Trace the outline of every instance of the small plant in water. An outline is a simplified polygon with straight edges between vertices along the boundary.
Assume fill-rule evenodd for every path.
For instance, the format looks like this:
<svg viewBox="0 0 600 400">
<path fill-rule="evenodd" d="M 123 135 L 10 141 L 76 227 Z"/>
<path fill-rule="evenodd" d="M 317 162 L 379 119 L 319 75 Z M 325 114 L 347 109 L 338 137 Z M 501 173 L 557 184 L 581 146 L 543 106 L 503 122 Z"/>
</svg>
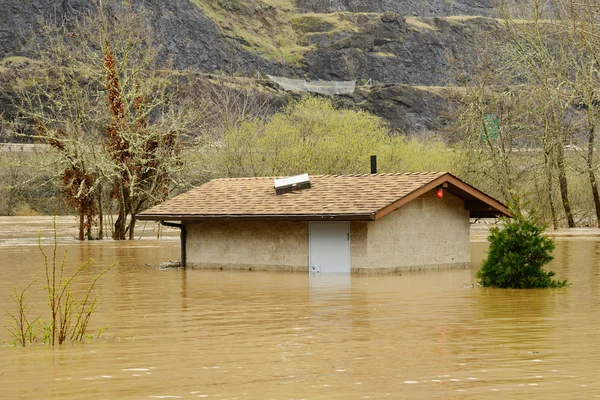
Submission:
<svg viewBox="0 0 600 400">
<path fill-rule="evenodd" d="M 90 337 L 87 333 L 88 324 L 93 313 L 97 307 L 97 298 L 92 294 L 98 280 L 118 263 L 114 263 L 101 272 L 88 284 L 83 300 L 78 300 L 73 296 L 72 286 L 76 278 L 94 261 L 90 259 L 79 267 L 70 275 L 65 275 L 66 257 L 66 250 L 60 261 L 57 256 L 57 248 L 56 225 L 54 225 L 54 245 L 51 259 L 44 251 L 41 244 L 41 237 L 38 237 L 38 247 L 44 258 L 44 266 L 46 282 L 45 291 L 47 292 L 50 315 L 49 322 L 44 322 L 39 317 L 30 322 L 29 316 L 32 306 L 26 299 L 25 292 L 36 282 L 33 282 L 20 292 L 15 288 L 14 293 L 11 297 L 16 306 L 16 313 L 7 312 L 10 318 L 10 326 L 7 328 L 16 345 L 24 346 L 39 341 L 53 345 L 61 344 L 68 340 L 78 342 Z M 96 337 L 100 334 L 91 336 Z"/>
<path fill-rule="evenodd" d="M 492 227 L 488 239 L 490 246 L 487 259 L 483 263 L 476 276 L 483 287 L 512 288 L 555 288 L 568 286 L 567 280 L 558 280 L 553 278 L 555 273 L 551 271 L 547 272 L 542 267 L 553 259 L 551 253 L 555 247 L 553 240 L 544 235 L 544 227 L 538 222 L 534 212 L 524 215 L 519 210 L 512 208 L 513 218 L 502 218 L 502 227 Z"/>
<path fill-rule="evenodd" d="M 15 345 L 24 346 L 35 341 L 37 338 L 37 333 L 36 326 L 40 318 L 30 321 L 29 314 L 33 306 L 27 301 L 25 293 L 35 282 L 35 281 L 31 283 L 20 292 L 18 292 L 16 288 L 13 288 L 13 294 L 10 298 L 14 303 L 16 307 L 16 312 L 13 313 L 6 311 L 9 316 L 9 326 L 7 329 Z"/>
</svg>

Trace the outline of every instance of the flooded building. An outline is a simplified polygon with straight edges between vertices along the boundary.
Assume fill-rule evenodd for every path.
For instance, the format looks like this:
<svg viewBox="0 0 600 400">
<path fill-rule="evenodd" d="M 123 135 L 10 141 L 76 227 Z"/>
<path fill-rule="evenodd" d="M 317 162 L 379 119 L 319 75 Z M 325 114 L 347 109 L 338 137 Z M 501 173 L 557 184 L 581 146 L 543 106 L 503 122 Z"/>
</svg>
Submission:
<svg viewBox="0 0 600 400">
<path fill-rule="evenodd" d="M 140 220 L 153 220 L 180 227 L 182 231 L 182 258 L 186 266 L 208 268 L 291 271 L 382 273 L 419 269 L 467 267 L 470 261 L 470 218 L 486 218 L 509 214 L 506 206 L 448 173 L 441 172 L 304 176 L 282 179 L 264 177 L 216 179 L 145 211 L 136 217 Z"/>
</svg>

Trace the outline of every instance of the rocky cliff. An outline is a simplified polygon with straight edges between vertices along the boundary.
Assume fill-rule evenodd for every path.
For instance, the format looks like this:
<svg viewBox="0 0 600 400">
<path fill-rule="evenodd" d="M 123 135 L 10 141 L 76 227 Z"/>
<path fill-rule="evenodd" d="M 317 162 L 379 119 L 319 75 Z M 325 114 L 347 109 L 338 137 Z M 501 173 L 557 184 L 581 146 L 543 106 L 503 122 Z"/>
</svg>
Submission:
<svg viewBox="0 0 600 400">
<path fill-rule="evenodd" d="M 242 71 L 251 73 L 258 70 L 268 69 L 272 66 L 257 54 L 244 50 L 226 35 L 215 22 L 208 18 L 198 5 L 188 0 L 171 0 L 167 2 L 159 0 L 136 0 L 139 7 L 143 7 L 151 16 L 157 41 L 163 59 L 173 61 L 174 68 L 183 69 L 191 69 L 207 72 L 217 71 L 230 72 Z M 89 0 L 30 0 L 25 2 L 21 0 L 2 0 L 3 7 L 0 7 L 0 59 L 17 55 L 29 55 L 26 44 L 31 35 L 36 35 L 42 23 L 56 23 L 73 18 L 91 7 Z"/>
<path fill-rule="evenodd" d="M 296 0 L 297 6 L 301 12 L 314 12 L 321 13 L 345 11 L 350 12 L 393 12 L 413 16 L 444 16 L 467 15 L 492 16 L 496 14 L 494 7 L 491 0 L 404 0 Z"/>
<path fill-rule="evenodd" d="M 387 12 L 382 14 L 358 14 L 352 13 L 336 14 L 334 19 L 350 21 L 351 29 L 325 31 L 321 30 L 314 32 L 307 28 L 297 28 L 307 30 L 302 37 L 312 48 L 306 53 L 302 64 L 309 77 L 327 80 L 366 80 L 371 79 L 378 82 L 434 86 L 445 85 L 455 80 L 456 72 L 465 70 L 464 60 L 472 58 L 476 40 L 480 35 L 493 32 L 498 26 L 495 20 L 481 17 L 425 18 L 406 18 L 399 14 Z M 318 17 L 303 17 L 313 19 Z"/>
<path fill-rule="evenodd" d="M 445 97 L 438 87 L 452 84 L 457 71 L 468 74 L 468 68 L 462 60 L 471 58 L 478 36 L 498 29 L 496 20 L 486 17 L 495 14 L 490 0 L 284 0 L 270 1 L 250 0 L 134 0 L 134 5 L 145 8 L 151 17 L 162 58 L 171 61 L 174 68 L 207 73 L 254 76 L 258 73 L 326 80 L 354 80 L 375 85 L 360 87 L 354 95 L 339 98 L 339 102 L 346 105 L 363 107 L 387 119 L 392 126 L 412 131 L 438 129 L 445 124 Z M 90 7 L 90 2 L 86 0 L 2 0 L 0 11 L 0 57 L 5 63 L 15 56 L 32 56 L 25 45 L 27 38 L 38 31 L 42 19 L 47 23 L 72 18 Z"/>
</svg>

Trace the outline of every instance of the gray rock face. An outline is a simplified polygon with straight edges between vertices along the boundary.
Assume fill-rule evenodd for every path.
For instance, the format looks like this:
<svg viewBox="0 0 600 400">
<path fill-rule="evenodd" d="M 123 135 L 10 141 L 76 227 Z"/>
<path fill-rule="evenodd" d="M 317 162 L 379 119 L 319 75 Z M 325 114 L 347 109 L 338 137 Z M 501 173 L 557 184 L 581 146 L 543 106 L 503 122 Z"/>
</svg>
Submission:
<svg viewBox="0 0 600 400">
<path fill-rule="evenodd" d="M 16 0 L 2 0 L 0 8 L 0 59 L 10 55 L 21 54 L 27 37 L 37 30 L 40 19 L 44 16 L 49 17 L 56 16 L 60 17 L 70 11 L 80 9 L 85 2 L 81 0 L 66 1 L 60 0 L 32 0 L 28 1 Z"/>
<path fill-rule="evenodd" d="M 162 56 L 173 61 L 173 66 L 178 69 L 188 68 L 204 72 L 213 71 L 219 69 L 229 72 L 235 65 L 243 62 L 239 51 L 226 43 L 217 26 L 203 14 L 199 7 L 186 0 L 165 1 L 155 0 L 145 1 L 145 7 L 151 12 L 156 36 L 159 40 Z"/>
<path fill-rule="evenodd" d="M 473 57 L 477 35 L 487 31 L 491 32 L 499 28 L 495 21 L 485 18 L 470 19 L 465 21 L 435 18 L 428 20 L 429 28 L 416 28 L 407 24 L 399 14 L 386 13 L 374 16 L 361 16 L 357 18 L 358 32 L 344 32 L 333 34 L 312 34 L 310 44 L 316 45 L 316 49 L 305 56 L 305 68 L 311 78 L 327 80 L 372 80 L 384 83 L 396 83 L 418 85 L 444 85 L 455 80 L 457 72 L 464 72 L 463 60 Z"/>
<path fill-rule="evenodd" d="M 173 60 L 173 66 L 177 69 L 190 69 L 201 72 L 211 72 L 219 70 L 231 74 L 235 73 L 250 74 L 260 71 L 264 71 L 268 73 L 282 73 L 287 68 L 267 61 L 257 55 L 244 50 L 233 40 L 226 40 L 220 29 L 213 21 L 206 17 L 200 8 L 189 0 L 144 0 L 142 5 L 150 11 L 153 19 L 154 29 L 163 58 Z"/>
<path fill-rule="evenodd" d="M 354 24 L 359 28 L 359 32 L 312 32 L 305 44 L 314 45 L 317 49 L 308 53 L 301 68 L 283 65 L 268 61 L 242 48 L 238 38 L 229 37 L 190 0 L 135 0 L 134 4 L 144 7 L 150 13 L 162 59 L 171 61 L 175 69 L 190 69 L 201 72 L 221 71 L 229 74 L 238 73 L 249 75 L 259 72 L 294 77 L 307 76 L 311 78 L 330 80 L 371 79 L 385 83 L 398 83 L 422 85 L 438 85 L 446 83 L 450 60 L 469 54 L 476 32 L 490 28 L 491 21 L 483 19 L 471 21 L 467 24 L 433 18 L 430 29 L 416 28 L 405 22 L 403 11 L 399 14 L 390 12 L 378 15 L 348 14 L 348 18 L 355 18 Z M 28 36 L 37 31 L 42 17 L 58 20 L 75 16 L 89 8 L 90 2 L 85 0 L 3 0 L 4 7 L 0 8 L 0 59 L 12 55 L 26 55 L 23 46 Z M 411 9 L 412 5 L 425 4 L 443 13 L 452 11 L 452 7 L 463 9 L 486 8 L 490 0 L 453 1 L 439 0 L 424 2 L 420 0 L 364 0 L 364 5 L 371 11 Z M 348 9 L 352 0 L 326 0 L 328 7 L 335 9 Z M 298 0 L 298 5 L 308 7 L 310 0 Z"/>
<path fill-rule="evenodd" d="M 199 7 L 189 0 L 133 0 L 134 6 L 144 7 L 150 14 L 158 45 L 161 47 L 161 59 L 172 61 L 174 67 L 178 69 L 191 69 L 203 72 L 220 70 L 227 73 L 251 73 L 258 70 L 276 73 L 286 71 L 285 67 L 268 62 L 256 55 L 243 50 L 234 41 L 226 40 L 218 26 L 204 14 Z M 25 54 L 24 45 L 29 37 L 39 31 L 39 25 L 42 19 L 60 21 L 64 18 L 71 18 L 89 9 L 90 5 L 89 0 L 3 0 L 0 9 L 0 59 L 8 56 Z"/>
<path fill-rule="evenodd" d="M 405 15 L 416 15 L 424 17 L 431 16 L 469 15 L 478 16 L 490 16 L 495 14 L 492 0 L 296 0 L 297 7 L 304 12 L 337 12 L 341 11 L 358 12 L 393 12 Z"/>
<path fill-rule="evenodd" d="M 392 130 L 400 129 L 406 132 L 411 132 L 415 133 L 438 130 L 449 123 L 446 117 L 450 104 L 442 93 L 421 89 L 405 85 L 388 84 L 358 87 L 356 92 L 350 96 L 341 96 L 338 101 L 342 105 L 351 107 L 357 104 L 370 112 L 383 118 L 388 121 Z"/>
</svg>

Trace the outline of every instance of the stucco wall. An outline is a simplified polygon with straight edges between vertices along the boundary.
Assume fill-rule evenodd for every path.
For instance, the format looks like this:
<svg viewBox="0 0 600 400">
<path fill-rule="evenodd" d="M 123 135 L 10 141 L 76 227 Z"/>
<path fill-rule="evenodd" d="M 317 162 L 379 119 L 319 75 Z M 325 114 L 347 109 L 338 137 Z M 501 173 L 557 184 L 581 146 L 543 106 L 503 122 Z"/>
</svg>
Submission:
<svg viewBox="0 0 600 400">
<path fill-rule="evenodd" d="M 465 210 L 463 201 L 446 192 L 443 199 L 436 198 L 434 193 L 430 192 L 411 202 L 377 221 L 362 223 L 353 223 L 351 227 L 351 263 L 353 271 L 369 273 L 398 271 L 420 269 L 467 267 L 470 261 L 469 212 Z"/>
<path fill-rule="evenodd" d="M 420 269 L 467 267 L 470 259 L 469 226 L 469 212 L 464 210 L 463 201 L 446 192 L 443 199 L 438 199 L 431 192 L 374 222 L 351 222 L 351 267 L 353 272 L 366 273 L 384 273 Z M 214 268 L 295 271 L 308 271 L 308 222 L 257 221 L 253 222 L 222 221 L 196 223 L 188 225 L 187 254 L 188 265 L 193 267 Z"/>
<path fill-rule="evenodd" d="M 308 271 L 308 222 L 260 221 L 252 222 L 238 221 L 215 221 L 213 222 L 203 222 L 187 225 L 187 266 L 209 268 L 296 271 Z"/>
</svg>

